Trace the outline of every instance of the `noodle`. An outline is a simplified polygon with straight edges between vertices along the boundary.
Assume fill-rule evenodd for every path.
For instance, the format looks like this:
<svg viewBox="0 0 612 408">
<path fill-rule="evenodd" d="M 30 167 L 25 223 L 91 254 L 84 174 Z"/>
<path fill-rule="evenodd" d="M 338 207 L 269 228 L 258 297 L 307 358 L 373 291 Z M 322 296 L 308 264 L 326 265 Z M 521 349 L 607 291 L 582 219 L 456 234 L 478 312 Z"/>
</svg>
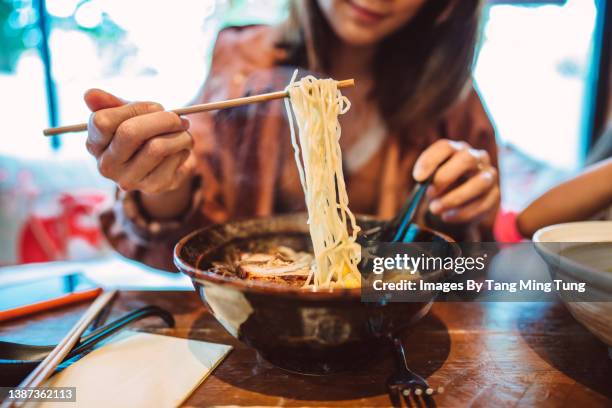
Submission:
<svg viewBox="0 0 612 408">
<path fill-rule="evenodd" d="M 342 167 L 342 157 L 339 142 L 341 129 L 337 116 L 346 112 L 350 107 L 350 103 L 337 88 L 337 81 L 330 79 L 317 79 L 312 76 L 307 76 L 295 82 L 296 70 L 287 89 L 290 100 L 284 99 L 288 117 L 292 142 L 301 183 L 305 194 L 309 228 L 315 256 L 315 261 L 305 285 L 312 288 L 359 287 L 361 277 L 357 267 L 361 257 L 361 247 L 356 242 L 357 235 L 360 230 L 349 208 Z M 294 123 L 294 119 L 297 125 L 297 138 Z"/>
</svg>

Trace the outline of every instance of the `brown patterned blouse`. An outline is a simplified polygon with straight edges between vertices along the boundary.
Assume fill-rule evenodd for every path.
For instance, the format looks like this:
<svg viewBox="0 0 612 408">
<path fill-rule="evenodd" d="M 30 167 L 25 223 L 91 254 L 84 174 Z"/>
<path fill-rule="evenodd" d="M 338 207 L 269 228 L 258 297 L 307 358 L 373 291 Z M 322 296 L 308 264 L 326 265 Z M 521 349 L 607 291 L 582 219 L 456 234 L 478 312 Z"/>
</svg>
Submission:
<svg viewBox="0 0 612 408">
<path fill-rule="evenodd" d="M 282 101 L 275 101 L 207 114 L 192 115 L 190 129 L 195 141 L 194 150 L 198 158 L 198 175 L 190 210 L 179 219 L 161 223 L 149 219 L 139 206 L 138 194 L 118 191 L 114 208 L 101 216 L 102 226 L 111 245 L 125 256 L 165 270 L 176 270 L 172 263 L 172 247 L 182 235 L 199 227 L 228 220 L 304 210 L 305 204 L 294 159 Z M 384 218 L 393 217 L 412 185 L 411 170 L 420 152 L 432 141 L 442 138 L 466 141 L 475 148 L 486 149 L 497 167 L 497 150 L 493 128 L 475 91 L 471 89 L 440 119 L 401 137 L 384 132 L 384 127 L 364 133 L 373 143 L 356 142 L 349 150 L 343 145 L 346 181 L 351 210 L 356 213 L 377 215 Z M 294 68 L 279 66 L 277 62 L 283 59 L 283 51 L 275 47 L 275 30 L 267 25 L 225 28 L 219 35 L 214 49 L 211 70 L 197 102 L 220 100 L 285 88 Z M 481 225 L 478 231 L 457 225 L 451 229 L 436 225 L 458 239 L 474 239 L 490 237 L 491 225 Z"/>
</svg>

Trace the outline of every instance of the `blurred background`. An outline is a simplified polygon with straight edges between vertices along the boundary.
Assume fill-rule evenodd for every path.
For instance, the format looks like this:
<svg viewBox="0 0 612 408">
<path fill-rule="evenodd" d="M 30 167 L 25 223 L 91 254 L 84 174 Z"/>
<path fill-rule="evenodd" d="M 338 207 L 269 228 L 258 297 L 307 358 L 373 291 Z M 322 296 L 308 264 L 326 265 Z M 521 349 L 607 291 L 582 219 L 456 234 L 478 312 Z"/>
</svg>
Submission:
<svg viewBox="0 0 612 408">
<path fill-rule="evenodd" d="M 276 23 L 285 17 L 285 0 L 126 0 L 0 0 L 0 108 L 3 132 L 0 153 L 0 265 L 93 257 L 107 252 L 97 227 L 96 214 L 112 201 L 113 186 L 98 175 L 94 163 L 85 150 L 83 135 L 72 134 L 46 139 L 40 131 L 45 127 L 82 122 L 89 114 L 81 98 L 86 89 L 98 86 L 131 100 L 157 100 L 167 107 L 178 107 L 189 103 L 206 77 L 213 43 L 220 28 L 231 25 Z M 518 210 L 549 187 L 579 170 L 585 163 L 591 147 L 608 124 L 610 116 L 610 11 L 604 0 L 531 1 L 489 0 L 485 6 L 480 52 L 474 68 L 475 82 L 495 125 L 500 145 L 503 199 L 498 238 L 511 240 L 513 236 L 504 230 L 504 216 Z"/>
</svg>

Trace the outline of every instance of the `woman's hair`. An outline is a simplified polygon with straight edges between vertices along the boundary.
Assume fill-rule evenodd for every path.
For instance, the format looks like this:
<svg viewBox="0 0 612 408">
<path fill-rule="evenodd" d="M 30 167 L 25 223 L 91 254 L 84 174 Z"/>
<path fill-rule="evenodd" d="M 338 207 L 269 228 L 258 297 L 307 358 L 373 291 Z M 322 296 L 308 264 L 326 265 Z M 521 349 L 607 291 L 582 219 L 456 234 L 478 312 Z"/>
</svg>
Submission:
<svg viewBox="0 0 612 408">
<path fill-rule="evenodd" d="M 406 25 L 382 40 L 375 54 L 372 70 L 374 82 L 372 96 L 376 101 L 381 115 L 391 130 L 401 132 L 413 126 L 439 117 L 459 98 L 463 90 L 470 84 L 471 74 L 479 28 L 480 0 L 428 0 Z M 328 72 L 333 58 L 333 46 L 339 41 L 315 0 L 292 0 L 289 17 L 284 26 L 283 38 L 278 45 L 287 51 L 286 64 L 304 66 L 313 71 Z"/>
</svg>

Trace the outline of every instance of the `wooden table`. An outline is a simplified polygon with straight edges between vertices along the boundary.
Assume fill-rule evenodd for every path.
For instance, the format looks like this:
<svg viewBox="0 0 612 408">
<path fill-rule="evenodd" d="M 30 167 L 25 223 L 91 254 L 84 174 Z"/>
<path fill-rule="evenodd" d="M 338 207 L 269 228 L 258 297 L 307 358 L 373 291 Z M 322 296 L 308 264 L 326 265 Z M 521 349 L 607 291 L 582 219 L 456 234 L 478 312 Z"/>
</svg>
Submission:
<svg viewBox="0 0 612 408">
<path fill-rule="evenodd" d="M 560 303 L 436 303 L 428 316 L 405 334 L 403 339 L 408 346 L 409 364 L 413 370 L 427 377 L 431 386 L 444 386 L 445 392 L 435 397 L 437 407 L 490 406 L 584 407 L 612 407 L 612 361 L 605 346 L 575 321 Z M 118 315 L 146 304 L 156 304 L 172 312 L 178 322 L 175 329 L 160 329 L 160 323 L 154 318 L 139 323 L 139 329 L 164 334 L 229 344 L 235 348 L 229 356 L 186 402 L 187 406 L 252 405 L 260 406 L 388 406 L 390 402 L 385 392 L 384 382 L 393 367 L 390 359 L 376 361 L 361 372 L 323 377 L 293 375 L 274 367 L 258 358 L 255 352 L 232 338 L 203 307 L 195 294 L 188 292 L 123 292 L 115 304 L 112 315 Z M 0 339 L 43 344 L 58 341 L 84 310 L 84 305 L 40 315 L 33 321 L 17 321 L 0 325 Z"/>
</svg>

